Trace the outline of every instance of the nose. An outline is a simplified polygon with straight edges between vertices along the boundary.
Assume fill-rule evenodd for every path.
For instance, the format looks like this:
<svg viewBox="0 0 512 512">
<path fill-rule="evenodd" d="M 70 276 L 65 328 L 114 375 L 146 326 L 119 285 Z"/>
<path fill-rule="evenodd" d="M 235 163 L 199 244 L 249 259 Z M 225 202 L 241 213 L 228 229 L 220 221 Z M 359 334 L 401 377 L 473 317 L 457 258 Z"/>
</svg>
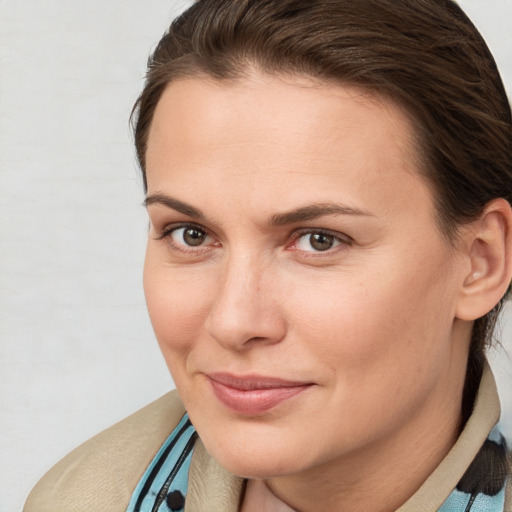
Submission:
<svg viewBox="0 0 512 512">
<path fill-rule="evenodd" d="M 217 289 L 206 323 L 208 334 L 224 347 L 233 350 L 246 350 L 256 344 L 274 344 L 279 342 L 284 338 L 286 331 L 286 323 L 276 291 L 276 280 L 272 270 L 248 255 L 232 256 L 226 263 L 218 278 Z"/>
</svg>

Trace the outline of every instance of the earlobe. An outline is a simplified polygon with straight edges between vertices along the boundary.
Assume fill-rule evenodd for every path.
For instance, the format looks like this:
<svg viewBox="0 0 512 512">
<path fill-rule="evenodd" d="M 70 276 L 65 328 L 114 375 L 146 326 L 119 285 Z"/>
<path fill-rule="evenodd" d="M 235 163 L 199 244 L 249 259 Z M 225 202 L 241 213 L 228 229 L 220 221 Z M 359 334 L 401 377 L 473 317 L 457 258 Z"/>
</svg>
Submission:
<svg viewBox="0 0 512 512">
<path fill-rule="evenodd" d="M 457 307 L 456 315 L 459 319 L 471 321 L 481 317 L 488 313 L 499 301 L 505 293 L 512 279 L 512 209 L 509 203 L 504 199 L 496 199 L 489 203 L 480 217 L 470 225 L 466 233 L 467 256 L 470 263 L 470 270 L 464 278 Z"/>
</svg>

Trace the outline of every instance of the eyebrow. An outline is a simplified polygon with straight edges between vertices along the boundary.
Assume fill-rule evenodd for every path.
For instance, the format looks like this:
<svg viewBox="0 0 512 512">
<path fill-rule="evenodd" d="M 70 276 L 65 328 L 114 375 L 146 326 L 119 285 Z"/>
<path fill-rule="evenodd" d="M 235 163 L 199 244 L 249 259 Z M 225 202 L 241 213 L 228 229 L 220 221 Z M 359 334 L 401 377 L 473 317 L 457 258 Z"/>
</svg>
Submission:
<svg viewBox="0 0 512 512">
<path fill-rule="evenodd" d="M 205 219 L 205 216 L 202 211 L 184 202 L 161 193 L 156 193 L 150 195 L 146 197 L 143 204 L 146 208 L 153 204 L 159 204 L 173 209 L 187 216 L 199 219 Z"/>
<path fill-rule="evenodd" d="M 278 226 L 300 222 L 309 221 L 327 215 L 346 215 L 369 216 L 374 216 L 371 212 L 347 206 L 336 204 L 329 203 L 325 204 L 315 204 L 299 208 L 292 211 L 273 215 L 270 220 L 270 226 Z"/>
<path fill-rule="evenodd" d="M 345 215 L 368 216 L 375 216 L 370 212 L 352 207 L 331 203 L 321 203 L 298 208 L 292 211 L 271 215 L 269 222 L 269 226 L 279 226 L 313 220 L 320 217 L 328 215 Z M 175 210 L 185 215 L 198 219 L 204 220 L 207 218 L 201 210 L 186 203 L 161 193 L 156 193 L 147 196 L 143 204 L 147 207 L 153 204 L 160 204 Z"/>
</svg>

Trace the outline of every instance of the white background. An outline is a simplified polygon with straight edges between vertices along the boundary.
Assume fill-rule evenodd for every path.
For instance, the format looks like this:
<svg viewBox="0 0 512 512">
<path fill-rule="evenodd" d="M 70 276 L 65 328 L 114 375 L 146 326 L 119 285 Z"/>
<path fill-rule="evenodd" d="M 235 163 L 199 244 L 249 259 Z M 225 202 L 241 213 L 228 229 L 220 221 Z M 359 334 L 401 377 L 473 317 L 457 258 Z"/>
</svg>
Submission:
<svg viewBox="0 0 512 512">
<path fill-rule="evenodd" d="M 141 279 L 146 227 L 141 181 L 136 167 L 128 123 L 129 110 L 141 88 L 147 55 L 172 18 L 186 3 L 173 0 L 87 0 L 0 0 L 0 493 L 0 512 L 18 512 L 29 490 L 46 469 L 82 441 L 167 391 L 173 385 L 156 345 L 145 310 Z M 461 2 L 484 34 L 496 56 L 510 94 L 512 87 L 512 0 L 466 0 Z M 505 409 L 504 428 L 512 436 L 512 365 L 503 351 L 493 357 Z M 512 354 L 512 310 L 502 339 Z"/>
</svg>

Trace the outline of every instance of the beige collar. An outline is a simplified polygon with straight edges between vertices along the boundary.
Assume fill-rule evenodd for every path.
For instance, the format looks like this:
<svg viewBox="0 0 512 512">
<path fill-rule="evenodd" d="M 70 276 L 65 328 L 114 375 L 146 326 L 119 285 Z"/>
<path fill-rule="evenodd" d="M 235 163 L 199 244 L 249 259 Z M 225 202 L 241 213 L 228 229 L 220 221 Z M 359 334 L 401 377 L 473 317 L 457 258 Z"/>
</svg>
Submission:
<svg viewBox="0 0 512 512">
<path fill-rule="evenodd" d="M 399 508 L 398 512 L 431 512 L 438 509 L 453 490 L 473 460 L 492 429 L 498 421 L 500 416 L 500 403 L 494 378 L 487 361 L 484 370 L 472 413 L 455 444 L 444 459 L 419 489 L 403 506 Z"/>
</svg>

